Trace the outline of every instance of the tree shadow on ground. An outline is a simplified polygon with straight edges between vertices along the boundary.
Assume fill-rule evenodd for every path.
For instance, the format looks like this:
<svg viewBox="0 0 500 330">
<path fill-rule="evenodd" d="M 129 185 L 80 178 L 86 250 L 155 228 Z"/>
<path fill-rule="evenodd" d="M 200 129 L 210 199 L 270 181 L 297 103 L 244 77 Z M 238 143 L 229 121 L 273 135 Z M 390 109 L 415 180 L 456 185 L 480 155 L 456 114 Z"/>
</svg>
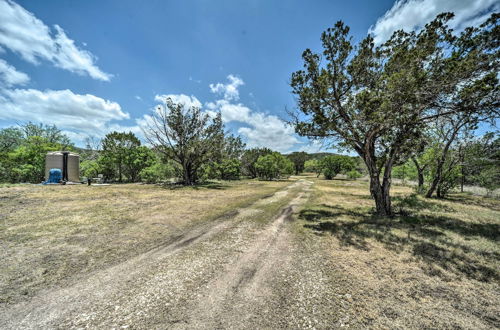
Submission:
<svg viewBox="0 0 500 330">
<path fill-rule="evenodd" d="M 161 185 L 161 187 L 167 189 L 171 190 L 184 189 L 189 189 L 198 190 L 202 189 L 225 190 L 231 187 L 229 185 L 221 182 L 213 181 L 204 181 L 206 182 L 202 182 L 192 185 L 186 185 L 181 182 L 171 183 L 165 183 Z"/>
<path fill-rule="evenodd" d="M 430 275 L 439 276 L 446 280 L 448 279 L 445 270 L 459 276 L 464 276 L 481 281 L 499 280 L 499 273 L 495 266 L 500 257 L 500 253 L 483 251 L 453 241 L 447 234 L 454 233 L 469 239 L 485 239 L 493 241 L 497 241 L 500 236 L 499 224 L 466 222 L 460 219 L 444 216 L 422 215 L 399 215 L 389 219 L 378 217 L 361 208 L 357 209 L 347 209 L 342 207 L 323 204 L 316 208 L 308 208 L 300 211 L 299 218 L 307 222 L 304 227 L 313 231 L 318 235 L 332 234 L 337 238 L 342 246 L 350 246 L 365 251 L 371 250 L 370 239 L 382 243 L 384 247 L 397 253 L 408 251 L 416 258 L 424 261 L 426 266 L 422 269 Z M 419 203 L 417 207 L 425 208 L 426 206 Z"/>
<path fill-rule="evenodd" d="M 437 202 L 432 199 L 419 198 L 418 194 L 414 193 L 409 195 L 403 196 L 396 196 L 392 197 L 393 202 L 396 210 L 400 213 L 411 213 L 415 211 L 427 210 L 431 211 L 440 212 L 456 212 L 456 210 L 449 206 L 442 203 Z"/>
<path fill-rule="evenodd" d="M 494 198 L 481 196 L 482 197 L 468 195 L 464 193 L 454 194 L 448 196 L 442 200 L 448 201 L 453 203 L 469 205 L 477 206 L 486 208 L 497 211 L 500 211 L 500 201 Z"/>
</svg>

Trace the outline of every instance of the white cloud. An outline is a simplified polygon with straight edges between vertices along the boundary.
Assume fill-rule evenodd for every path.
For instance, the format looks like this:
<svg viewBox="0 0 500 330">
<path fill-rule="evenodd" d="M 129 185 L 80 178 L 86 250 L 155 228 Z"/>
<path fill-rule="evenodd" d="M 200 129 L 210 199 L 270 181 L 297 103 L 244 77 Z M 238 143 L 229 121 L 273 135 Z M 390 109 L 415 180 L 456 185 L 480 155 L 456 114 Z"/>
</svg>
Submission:
<svg viewBox="0 0 500 330">
<path fill-rule="evenodd" d="M 88 51 L 78 48 L 72 39 L 68 38 L 64 30 L 59 25 L 54 25 L 55 34 L 50 28 L 28 11 L 19 5 L 9 0 L 0 0 L 0 45 L 18 54 L 24 59 L 34 64 L 38 64 L 40 59 L 50 61 L 57 67 L 82 75 L 88 75 L 95 79 L 106 81 L 110 81 L 111 75 L 103 72 L 95 65 L 95 56 Z"/>
<path fill-rule="evenodd" d="M 210 102 L 205 103 L 204 107 L 204 111 L 212 116 L 220 112 L 224 123 L 235 122 L 243 125 L 237 131 L 244 139 L 248 147 L 267 147 L 277 151 L 284 152 L 289 151 L 295 144 L 300 143 L 294 134 L 294 129 L 276 116 L 254 111 L 250 108 L 240 103 L 234 103 L 239 97 L 238 87 L 244 84 L 243 80 L 233 75 L 228 76 L 229 84 L 224 84 L 220 83 L 214 84 L 210 84 L 210 88 L 214 93 L 222 95 L 223 98 Z M 192 106 L 202 108 L 201 102 L 194 96 L 190 96 L 182 94 L 167 94 L 165 95 L 156 95 L 155 100 L 158 102 L 164 103 L 168 97 L 175 103 L 181 103 L 188 107 Z M 148 122 L 152 119 L 150 115 L 145 115 L 141 118 L 136 120 L 139 127 L 147 127 Z"/>
<path fill-rule="evenodd" d="M 276 116 L 254 111 L 248 107 L 240 103 L 233 103 L 239 99 L 239 94 L 238 87 L 244 85 L 244 81 L 240 78 L 234 75 L 228 75 L 229 84 L 218 83 L 209 85 L 212 92 L 223 96 L 223 98 L 215 101 L 206 103 L 207 112 L 214 114 L 216 111 L 220 111 L 223 121 L 227 123 L 232 122 L 236 122 L 247 125 L 238 129 L 238 133 L 244 137 L 248 147 L 268 147 L 275 150 L 283 152 L 290 150 L 295 144 L 299 143 L 294 134 L 294 129 Z"/>
<path fill-rule="evenodd" d="M 273 115 L 268 115 L 260 112 L 256 112 L 241 104 L 234 104 L 225 99 L 207 103 L 206 106 L 209 112 L 214 113 L 219 110 L 224 122 L 240 122 L 249 126 L 239 128 L 238 133 L 246 138 L 247 146 L 251 148 L 256 147 L 266 147 L 283 152 L 287 151 L 299 142 L 294 135 L 294 129 L 277 117 Z"/>
<path fill-rule="evenodd" d="M 370 28 L 369 33 L 374 34 L 375 43 L 380 44 L 389 38 L 394 31 L 401 29 L 408 31 L 417 30 L 436 17 L 439 13 L 446 12 L 455 12 L 455 17 L 450 23 L 450 27 L 457 29 L 461 29 L 467 26 L 473 26 L 485 20 L 492 12 L 500 10 L 500 2 L 497 0 L 397 0 L 391 9 L 378 19 L 375 25 Z"/>
<path fill-rule="evenodd" d="M 159 102 L 164 103 L 169 99 L 171 99 L 173 103 L 182 104 L 186 107 L 189 108 L 193 107 L 200 108 L 202 107 L 202 103 L 194 96 L 190 96 L 183 94 L 166 94 L 162 95 L 156 95 L 155 97 L 155 101 Z"/>
<path fill-rule="evenodd" d="M 0 58 L 0 87 L 10 87 L 16 85 L 23 85 L 27 83 L 30 79 L 28 75 L 22 72 L 16 70 L 16 68 L 12 66 L 5 61 Z"/>
<path fill-rule="evenodd" d="M 121 107 L 118 103 L 103 99 L 93 95 L 87 94 L 84 95 L 76 94 L 69 90 L 53 90 L 41 91 L 33 89 L 13 89 L 11 90 L 4 90 L 0 96 L 0 119 L 9 120 L 29 121 L 40 122 L 47 124 L 54 124 L 58 127 L 64 130 L 70 130 L 80 134 L 94 135 L 101 136 L 110 131 L 110 122 L 114 120 L 121 120 L 129 118 L 129 114 L 122 111 Z"/>
<path fill-rule="evenodd" d="M 231 74 L 227 76 L 229 83 L 225 84 L 222 83 L 212 84 L 209 85 L 211 92 L 215 94 L 223 95 L 225 100 L 233 100 L 237 101 L 239 98 L 239 94 L 238 87 L 244 84 L 243 80 L 234 75 Z"/>
</svg>

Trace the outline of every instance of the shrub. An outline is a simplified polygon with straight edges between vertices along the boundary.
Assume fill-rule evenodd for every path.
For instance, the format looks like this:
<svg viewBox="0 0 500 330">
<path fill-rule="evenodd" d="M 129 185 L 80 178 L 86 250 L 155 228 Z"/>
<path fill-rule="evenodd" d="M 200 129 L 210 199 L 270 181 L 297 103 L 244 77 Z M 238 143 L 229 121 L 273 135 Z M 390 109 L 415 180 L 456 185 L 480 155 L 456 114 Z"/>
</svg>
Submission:
<svg viewBox="0 0 500 330">
<path fill-rule="evenodd" d="M 257 171 L 258 177 L 264 180 L 270 180 L 284 178 L 289 177 L 293 173 L 294 169 L 294 164 L 287 158 L 277 152 L 272 152 L 274 153 L 263 156 L 260 156 L 257 161 L 255 165 Z"/>
<path fill-rule="evenodd" d="M 145 168 L 141 170 L 140 175 L 141 181 L 148 183 L 158 183 L 166 180 L 174 176 L 175 171 L 173 167 L 169 164 L 165 164 L 158 162 L 150 166 Z"/>
<path fill-rule="evenodd" d="M 222 163 L 217 164 L 217 171 L 220 179 L 225 180 L 235 180 L 239 179 L 240 175 L 241 162 L 237 159 L 226 159 L 221 162 Z"/>
<path fill-rule="evenodd" d="M 362 175 L 361 173 L 356 170 L 352 170 L 346 173 L 346 174 L 348 178 L 348 179 L 355 180 L 361 177 Z"/>
<path fill-rule="evenodd" d="M 100 172 L 101 168 L 99 162 L 96 160 L 85 160 L 80 163 L 80 171 L 82 176 L 88 178 L 92 178 L 97 177 L 97 176 Z"/>
<path fill-rule="evenodd" d="M 312 173 L 316 173 L 318 177 L 322 172 L 322 166 L 321 161 L 320 161 L 316 159 L 310 159 L 312 160 L 307 160 L 304 165 L 304 171 L 307 172 Z"/>
<path fill-rule="evenodd" d="M 341 173 L 345 173 L 354 169 L 356 165 L 355 161 L 351 157 L 347 156 L 337 155 L 331 155 L 322 159 L 321 161 L 323 172 L 325 179 L 330 180 L 334 178 L 337 174 Z"/>
</svg>

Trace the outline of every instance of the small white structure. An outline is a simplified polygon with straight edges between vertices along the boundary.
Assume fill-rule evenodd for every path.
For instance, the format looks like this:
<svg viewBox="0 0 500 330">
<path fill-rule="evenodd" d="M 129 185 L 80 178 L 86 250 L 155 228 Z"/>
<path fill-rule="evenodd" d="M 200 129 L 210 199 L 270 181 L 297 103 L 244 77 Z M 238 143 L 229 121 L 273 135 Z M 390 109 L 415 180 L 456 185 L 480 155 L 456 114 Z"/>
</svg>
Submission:
<svg viewBox="0 0 500 330">
<path fill-rule="evenodd" d="M 62 172 L 62 177 L 63 181 L 78 182 L 80 181 L 79 162 L 79 156 L 78 154 L 66 151 L 56 151 L 47 153 L 46 157 L 45 166 L 45 177 L 48 181 L 49 174 L 49 170 L 53 168 L 59 168 Z"/>
</svg>

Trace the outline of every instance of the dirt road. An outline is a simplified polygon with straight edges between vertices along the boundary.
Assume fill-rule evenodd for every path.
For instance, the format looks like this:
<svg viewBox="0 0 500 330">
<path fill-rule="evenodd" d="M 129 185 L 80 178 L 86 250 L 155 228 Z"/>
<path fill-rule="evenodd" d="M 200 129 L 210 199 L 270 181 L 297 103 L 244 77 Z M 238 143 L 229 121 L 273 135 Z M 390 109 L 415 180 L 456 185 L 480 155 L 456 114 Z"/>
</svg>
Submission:
<svg viewBox="0 0 500 330">
<path fill-rule="evenodd" d="M 165 245 L 115 266 L 92 273 L 88 277 L 69 286 L 45 291 L 26 302 L 5 306 L 0 309 L 0 329 L 77 328 L 139 328 L 143 329 L 160 328 L 275 328 L 279 327 L 302 328 L 322 328 L 341 327 L 349 321 L 343 316 L 347 301 L 340 295 L 333 297 L 335 279 L 324 270 L 331 268 L 316 242 L 297 239 L 292 230 L 293 213 L 309 198 L 312 182 L 300 180 L 284 189 L 226 217 L 178 235 Z M 281 211 L 266 221 L 252 221 L 270 205 L 283 205 Z"/>
</svg>

